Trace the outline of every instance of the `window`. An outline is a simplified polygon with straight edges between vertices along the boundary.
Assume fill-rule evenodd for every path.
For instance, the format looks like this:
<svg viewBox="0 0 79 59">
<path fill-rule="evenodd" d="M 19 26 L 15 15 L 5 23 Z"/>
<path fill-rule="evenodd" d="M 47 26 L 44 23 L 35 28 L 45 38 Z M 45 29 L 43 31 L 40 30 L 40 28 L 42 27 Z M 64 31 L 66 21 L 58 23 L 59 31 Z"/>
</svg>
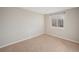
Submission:
<svg viewBox="0 0 79 59">
<path fill-rule="evenodd" d="M 63 19 L 58 19 L 58 27 L 63 27 Z"/>
<path fill-rule="evenodd" d="M 56 20 L 57 19 L 52 19 L 52 26 L 53 26 L 57 27 Z"/>
<path fill-rule="evenodd" d="M 62 27 L 60 28 L 64 27 L 64 14 L 56 14 L 51 16 L 52 22 L 52 26 L 55 27 Z"/>
</svg>

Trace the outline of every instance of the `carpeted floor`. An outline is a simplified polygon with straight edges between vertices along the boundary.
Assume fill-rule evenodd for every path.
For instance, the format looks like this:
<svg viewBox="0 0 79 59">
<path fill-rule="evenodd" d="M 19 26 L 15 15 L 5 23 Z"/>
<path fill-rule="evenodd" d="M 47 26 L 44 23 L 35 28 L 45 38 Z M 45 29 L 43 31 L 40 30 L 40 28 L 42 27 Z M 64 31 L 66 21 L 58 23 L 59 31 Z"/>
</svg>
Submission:
<svg viewBox="0 0 79 59">
<path fill-rule="evenodd" d="M 8 46 L 1 49 L 0 50 L 2 52 L 75 52 L 79 51 L 79 44 L 75 43 L 65 40 L 55 37 L 47 35 L 42 35 L 38 37 L 32 39 L 26 40 L 22 42 Z"/>
</svg>

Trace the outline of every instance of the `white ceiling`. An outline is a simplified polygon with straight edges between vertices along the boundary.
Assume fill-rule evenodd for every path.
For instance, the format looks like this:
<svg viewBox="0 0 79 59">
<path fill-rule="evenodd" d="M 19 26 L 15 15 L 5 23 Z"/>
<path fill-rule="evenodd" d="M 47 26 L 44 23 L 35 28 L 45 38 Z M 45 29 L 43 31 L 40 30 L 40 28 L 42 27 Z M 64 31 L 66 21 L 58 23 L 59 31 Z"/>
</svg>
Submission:
<svg viewBox="0 0 79 59">
<path fill-rule="evenodd" d="M 67 10 L 67 9 L 71 9 L 71 7 L 21 7 L 24 9 L 28 10 L 42 14 L 47 14 L 54 13 Z"/>
</svg>

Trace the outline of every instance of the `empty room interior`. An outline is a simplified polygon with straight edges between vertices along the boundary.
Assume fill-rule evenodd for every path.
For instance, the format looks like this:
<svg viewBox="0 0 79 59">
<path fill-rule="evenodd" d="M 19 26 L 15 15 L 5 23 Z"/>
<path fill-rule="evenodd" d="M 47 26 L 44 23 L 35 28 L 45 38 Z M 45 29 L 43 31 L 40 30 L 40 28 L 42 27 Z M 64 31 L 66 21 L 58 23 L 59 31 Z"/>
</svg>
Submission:
<svg viewBox="0 0 79 59">
<path fill-rule="evenodd" d="M 77 7 L 0 7 L 0 52 L 79 52 L 79 8 Z"/>
</svg>

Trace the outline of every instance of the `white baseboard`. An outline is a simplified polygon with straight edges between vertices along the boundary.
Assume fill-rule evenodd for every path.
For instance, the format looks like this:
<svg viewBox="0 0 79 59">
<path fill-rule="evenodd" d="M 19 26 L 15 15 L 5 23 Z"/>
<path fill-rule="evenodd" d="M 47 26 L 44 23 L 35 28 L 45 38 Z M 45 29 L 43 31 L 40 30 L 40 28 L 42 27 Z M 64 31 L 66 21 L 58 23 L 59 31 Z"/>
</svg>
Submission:
<svg viewBox="0 0 79 59">
<path fill-rule="evenodd" d="M 47 35 L 55 36 L 56 37 L 66 40 L 76 43 L 78 43 L 79 45 L 79 41 L 74 40 L 64 37 L 56 35 L 54 35 L 47 33 Z"/>
<path fill-rule="evenodd" d="M 4 45 L 0 46 L 0 48 L 7 47 L 7 46 L 15 44 L 23 41 L 26 40 L 39 36 L 43 34 L 44 33 L 40 33 L 40 34 L 35 35 L 27 37 L 27 38 L 19 40 L 12 42 L 9 43 Z"/>
<path fill-rule="evenodd" d="M 39 34 L 28 37 L 25 39 L 23 39 L 13 42 L 0 46 L 0 48 L 7 47 L 7 46 L 15 44 L 23 41 L 26 40 L 39 36 L 45 33 L 41 33 Z M 68 39 L 68 38 L 56 35 L 46 34 L 49 35 L 54 36 L 62 39 L 74 42 L 79 44 L 79 42 L 74 40 Z"/>
</svg>

